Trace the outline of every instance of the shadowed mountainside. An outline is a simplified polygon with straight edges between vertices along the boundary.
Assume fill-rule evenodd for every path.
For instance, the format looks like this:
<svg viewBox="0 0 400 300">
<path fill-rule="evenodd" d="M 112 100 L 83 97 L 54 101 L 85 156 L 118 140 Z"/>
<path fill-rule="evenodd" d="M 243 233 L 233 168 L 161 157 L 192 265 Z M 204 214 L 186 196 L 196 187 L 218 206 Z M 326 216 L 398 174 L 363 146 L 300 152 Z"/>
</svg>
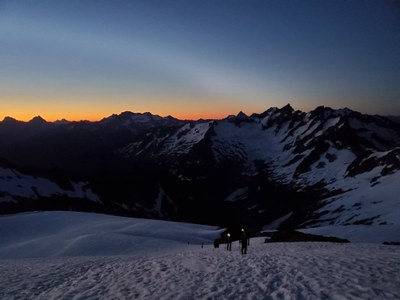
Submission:
<svg viewBox="0 0 400 300">
<path fill-rule="evenodd" d="M 366 115 L 347 109 L 336 110 L 321 106 L 308 113 L 297 111 L 288 105 L 281 108 L 271 108 L 262 113 L 248 116 L 243 113 L 220 120 L 184 121 L 155 115 L 126 112 L 106 118 L 98 122 L 74 122 L 62 121 L 51 123 L 37 117 L 29 122 L 20 122 L 8 117 L 0 123 L 0 205 L 0 213 L 9 213 L 18 211 L 63 209 L 106 212 L 112 214 L 169 219 L 222 225 L 240 223 L 257 230 L 268 224 L 283 228 L 337 224 L 392 224 L 399 213 L 399 202 L 395 197 L 400 166 L 400 125 L 392 118 Z"/>
</svg>

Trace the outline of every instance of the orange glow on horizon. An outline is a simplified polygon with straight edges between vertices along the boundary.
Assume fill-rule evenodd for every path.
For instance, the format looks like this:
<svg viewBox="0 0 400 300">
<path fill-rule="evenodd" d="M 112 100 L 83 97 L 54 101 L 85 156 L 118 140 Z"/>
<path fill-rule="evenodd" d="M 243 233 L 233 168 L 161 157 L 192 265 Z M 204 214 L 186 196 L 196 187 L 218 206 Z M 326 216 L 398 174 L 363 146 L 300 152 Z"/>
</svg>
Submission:
<svg viewBox="0 0 400 300">
<path fill-rule="evenodd" d="M 176 98 L 165 96 L 161 98 L 155 97 L 136 97 L 132 98 L 126 97 L 100 97 L 95 100 L 90 98 L 73 98 L 59 96 L 57 101 L 52 100 L 45 97 L 39 100 L 36 96 L 32 99 L 22 100 L 18 98 L 6 98 L 0 99 L 2 106 L 0 112 L 0 121 L 8 116 L 20 121 L 31 121 L 35 116 L 40 116 L 48 122 L 52 122 L 64 119 L 70 121 L 99 121 L 114 114 L 119 114 L 125 111 L 130 111 L 134 113 L 142 113 L 149 112 L 154 115 L 158 115 L 162 117 L 171 116 L 178 119 L 183 120 L 214 119 L 222 119 L 232 114 L 236 114 L 243 109 L 240 103 L 228 99 L 192 98 L 190 102 L 185 98 Z"/>
<path fill-rule="evenodd" d="M 149 112 L 154 115 L 158 115 L 162 117 L 171 116 L 180 120 L 223 119 L 230 115 L 235 115 L 241 111 L 249 115 L 253 113 L 260 113 L 273 106 L 271 102 L 266 101 L 255 104 L 235 99 L 204 97 L 189 97 L 191 98 L 166 96 L 160 97 L 141 97 L 115 96 L 111 97 L 103 96 L 96 99 L 83 97 L 71 98 L 67 95 L 63 97 L 59 94 L 57 102 L 46 97 L 39 99 L 36 96 L 25 100 L 17 97 L 9 97 L 1 99 L 0 121 L 8 116 L 18 120 L 26 122 L 32 120 L 35 116 L 40 116 L 48 122 L 52 122 L 64 119 L 70 121 L 80 121 L 85 120 L 94 122 L 99 121 L 114 114 L 119 114 L 125 111 L 130 111 L 134 113 L 142 113 Z"/>
<path fill-rule="evenodd" d="M 190 112 L 175 112 L 177 113 L 161 111 L 163 112 L 148 111 L 123 110 L 119 111 L 111 112 L 103 114 L 88 113 L 82 112 L 80 114 L 66 113 L 40 113 L 14 112 L 0 114 L 0 121 L 4 120 L 5 117 L 10 117 L 15 119 L 19 121 L 27 122 L 33 119 L 34 117 L 39 116 L 49 122 L 53 122 L 55 121 L 64 119 L 70 121 L 89 121 L 94 122 L 99 121 L 110 116 L 114 114 L 119 114 L 125 111 L 130 111 L 134 113 L 142 113 L 149 112 L 154 115 L 158 115 L 162 117 L 172 116 L 173 117 L 180 120 L 188 120 L 211 119 L 222 119 L 226 117 L 231 114 L 237 114 L 237 112 L 228 113 L 218 112 L 209 113 L 205 112 L 192 113 Z"/>
</svg>

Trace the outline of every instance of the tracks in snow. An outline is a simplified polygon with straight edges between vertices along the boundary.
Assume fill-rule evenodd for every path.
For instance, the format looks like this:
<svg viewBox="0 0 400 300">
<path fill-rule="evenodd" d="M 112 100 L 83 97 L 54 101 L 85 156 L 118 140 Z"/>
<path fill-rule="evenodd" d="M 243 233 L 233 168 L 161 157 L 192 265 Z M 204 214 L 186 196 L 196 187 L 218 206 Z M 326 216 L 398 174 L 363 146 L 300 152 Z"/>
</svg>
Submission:
<svg viewBox="0 0 400 300">
<path fill-rule="evenodd" d="M 191 246 L 180 248 L 175 251 L 157 255 L 139 256 L 80 257 L 38 259 L 0 260 L 0 299 L 111 299 L 125 299 L 130 298 L 149 299 L 322 299 L 341 298 L 354 299 L 400 299 L 400 248 L 373 244 L 294 243 L 263 244 L 261 239 L 256 239 L 251 242 L 248 255 L 240 255 L 237 243 L 233 244 L 233 252 L 228 252 L 223 248 L 215 249 L 207 245 L 203 250 L 198 246 Z"/>
</svg>

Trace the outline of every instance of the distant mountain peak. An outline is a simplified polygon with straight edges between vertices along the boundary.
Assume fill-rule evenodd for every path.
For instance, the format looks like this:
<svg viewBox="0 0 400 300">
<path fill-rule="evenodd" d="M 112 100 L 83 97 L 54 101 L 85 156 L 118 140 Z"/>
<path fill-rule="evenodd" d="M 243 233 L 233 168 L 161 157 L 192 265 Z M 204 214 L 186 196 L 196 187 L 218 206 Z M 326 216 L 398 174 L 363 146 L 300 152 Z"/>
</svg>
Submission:
<svg viewBox="0 0 400 300">
<path fill-rule="evenodd" d="M 179 120 L 172 117 L 173 116 L 162 117 L 156 114 L 152 114 L 151 112 L 137 113 L 129 111 L 125 111 L 118 114 L 114 114 L 108 117 L 104 118 L 99 122 L 105 125 L 107 124 L 115 127 L 128 128 L 126 127 L 132 128 L 136 126 L 142 126 L 150 128 L 152 127 L 164 125 L 173 125 L 177 123 L 181 124 Z"/>
<path fill-rule="evenodd" d="M 122 112 L 118 115 L 117 113 L 116 116 L 126 116 L 133 115 L 137 114 L 130 111 L 124 111 Z"/>
<path fill-rule="evenodd" d="M 6 116 L 3 120 L 3 121 L 1 122 L 10 124 L 13 123 L 17 123 L 18 121 L 16 119 L 9 116 Z"/>
<path fill-rule="evenodd" d="M 36 116 L 30 120 L 29 123 L 38 124 L 44 124 L 48 122 L 40 116 Z"/>
<path fill-rule="evenodd" d="M 125 111 L 118 114 L 114 114 L 110 117 L 119 118 L 130 118 L 128 119 L 139 117 L 144 117 L 150 119 L 157 118 L 161 118 L 160 116 L 152 114 L 151 112 L 137 113 L 129 111 Z"/>
<path fill-rule="evenodd" d="M 333 114 L 335 115 L 342 116 L 347 116 L 353 114 L 361 114 L 346 107 L 344 108 L 338 109 L 334 109 L 330 107 L 324 106 L 319 106 L 310 112 L 313 115 L 319 115 L 325 117 L 326 117 Z"/>
<path fill-rule="evenodd" d="M 284 106 L 280 109 L 281 112 L 288 113 L 292 113 L 294 111 L 293 107 L 289 104 L 288 104 Z"/>
<path fill-rule="evenodd" d="M 248 118 L 248 116 L 242 111 L 241 111 L 237 114 L 236 119 L 241 120 L 249 119 Z"/>
<path fill-rule="evenodd" d="M 55 124 L 57 124 L 61 125 L 68 124 L 71 122 L 69 121 L 64 118 L 63 119 L 54 121 Z"/>
</svg>

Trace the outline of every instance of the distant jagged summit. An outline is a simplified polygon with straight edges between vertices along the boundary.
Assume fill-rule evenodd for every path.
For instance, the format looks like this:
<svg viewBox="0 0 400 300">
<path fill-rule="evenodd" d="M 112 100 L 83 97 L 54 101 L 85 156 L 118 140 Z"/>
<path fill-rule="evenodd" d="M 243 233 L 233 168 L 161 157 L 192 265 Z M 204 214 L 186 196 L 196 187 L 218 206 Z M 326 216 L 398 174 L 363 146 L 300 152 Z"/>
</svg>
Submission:
<svg viewBox="0 0 400 300">
<path fill-rule="evenodd" d="M 236 119 L 239 120 L 245 120 L 249 117 L 243 112 L 241 111 L 236 115 Z"/>
<path fill-rule="evenodd" d="M 294 111 L 293 107 L 289 104 L 286 105 L 281 108 L 280 109 L 281 112 L 284 113 L 288 114 L 293 112 Z"/>
<path fill-rule="evenodd" d="M 34 124 L 45 124 L 48 122 L 40 116 L 36 116 L 30 120 L 29 123 Z"/>
</svg>

